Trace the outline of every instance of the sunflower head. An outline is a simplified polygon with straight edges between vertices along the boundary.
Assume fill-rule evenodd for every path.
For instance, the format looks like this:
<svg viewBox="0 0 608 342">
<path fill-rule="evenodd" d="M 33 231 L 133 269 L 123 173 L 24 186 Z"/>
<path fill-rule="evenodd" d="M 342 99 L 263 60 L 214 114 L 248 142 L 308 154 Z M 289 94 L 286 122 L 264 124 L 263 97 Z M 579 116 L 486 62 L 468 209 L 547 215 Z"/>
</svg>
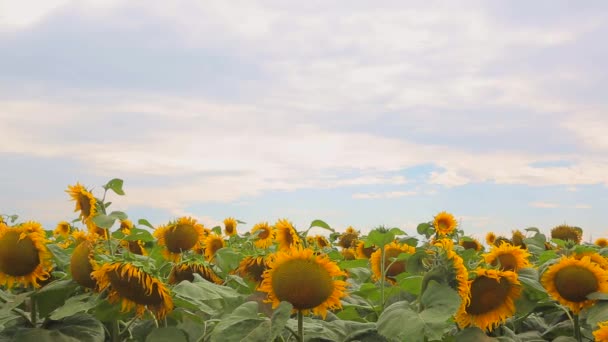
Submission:
<svg viewBox="0 0 608 342">
<path fill-rule="evenodd" d="M 581 243 L 582 233 L 582 229 L 566 225 L 561 225 L 556 227 L 551 230 L 551 238 L 554 239 L 569 240 L 577 244 Z"/>
<path fill-rule="evenodd" d="M 51 255 L 46 246 L 47 240 L 46 235 L 40 223 L 29 221 L 15 227 L 9 228 L 5 226 L 0 230 L 0 285 L 6 285 L 9 289 L 15 284 L 19 284 L 25 287 L 31 286 L 35 288 L 41 287 L 39 283 L 49 278 L 52 267 L 51 259 Z"/>
<path fill-rule="evenodd" d="M 97 283 L 99 287 L 99 291 L 103 291 L 109 288 L 108 301 L 111 303 L 121 302 L 121 312 L 128 312 L 135 308 L 137 316 L 142 316 L 146 308 L 153 312 L 158 319 L 163 319 L 167 314 L 173 310 L 173 303 L 168 289 L 161 281 L 130 263 L 126 262 L 115 262 L 113 263 L 107 263 L 91 273 L 91 275 Z"/>
<path fill-rule="evenodd" d="M 481 243 L 476 239 L 472 238 L 468 238 L 464 239 L 460 239 L 459 244 L 461 246 L 465 249 L 472 249 L 476 251 L 481 251 L 482 247 Z"/>
<path fill-rule="evenodd" d="M 452 214 L 444 211 L 437 214 L 434 218 L 433 225 L 440 236 L 447 235 L 451 234 L 456 228 L 458 224 L 456 220 Z"/>
<path fill-rule="evenodd" d="M 530 254 L 525 250 L 507 243 L 503 243 L 500 247 L 492 246 L 490 252 L 483 255 L 486 263 L 490 264 L 493 266 L 498 266 L 501 271 L 512 271 L 517 272 L 519 269 L 532 266 L 529 261 Z"/>
<path fill-rule="evenodd" d="M 345 296 L 346 281 L 334 279 L 347 275 L 325 255 L 317 255 L 310 249 L 293 248 L 289 250 L 277 252 L 268 262 L 268 269 L 264 272 L 262 282 L 258 290 L 269 293 L 267 302 L 272 302 L 273 309 L 277 307 L 281 301 L 291 302 L 295 311 L 302 311 L 305 315 L 310 311 L 325 318 L 328 310 L 341 308 L 340 298 Z"/>
<path fill-rule="evenodd" d="M 119 230 L 125 232 L 123 231 L 128 231 L 132 230 L 134 226 L 131 220 L 127 219 L 123 219 L 125 220 L 120 220 L 120 225 Z M 126 232 L 125 234 L 127 234 Z"/>
<path fill-rule="evenodd" d="M 196 250 L 202 248 L 202 241 L 205 234 L 204 227 L 198 223 L 196 219 L 189 217 L 182 217 L 177 220 L 169 223 L 168 225 L 162 226 L 154 231 L 154 235 L 158 240 L 158 245 L 164 246 L 163 254 L 168 260 L 178 261 L 180 258 L 182 253 L 192 249 Z"/>
<path fill-rule="evenodd" d="M 525 242 L 524 244 L 525 235 L 519 230 L 515 230 L 513 231 L 512 232 L 512 236 L 511 240 L 513 245 L 515 246 L 519 246 L 525 249 L 526 247 Z"/>
<path fill-rule="evenodd" d="M 384 261 L 385 279 L 394 284 L 394 277 L 399 274 L 406 271 L 407 262 L 403 260 L 393 262 L 392 258 L 397 258 L 402 253 L 411 254 L 415 254 L 415 248 L 406 244 L 400 244 L 396 242 L 393 242 L 385 246 L 385 257 Z M 382 249 L 379 249 L 372 253 L 370 261 L 374 279 L 378 280 L 382 278 Z"/>
<path fill-rule="evenodd" d="M 608 321 L 604 321 L 606 322 L 602 322 L 598 323 L 598 329 L 593 332 L 593 335 L 595 339 L 595 341 L 600 342 L 608 342 Z"/>
<path fill-rule="evenodd" d="M 485 240 L 486 238 L 486 243 L 489 245 L 493 245 L 496 239 L 496 234 L 493 232 L 488 232 L 486 235 Z"/>
<path fill-rule="evenodd" d="M 607 247 L 608 245 L 608 239 L 604 238 L 599 238 L 595 240 L 594 244 L 602 248 Z"/>
<path fill-rule="evenodd" d="M 213 271 L 211 267 L 200 263 L 190 262 L 186 262 L 180 264 L 174 265 L 170 273 L 168 281 L 169 284 L 177 284 L 183 281 L 194 281 L 194 274 L 198 274 L 203 278 L 208 281 L 217 284 L 222 284 L 223 280 Z"/>
<path fill-rule="evenodd" d="M 96 266 L 96 263 L 94 259 L 94 240 L 85 240 L 85 241 L 77 245 L 73 251 L 70 261 L 70 270 L 74 281 L 83 287 L 92 289 L 96 288 L 97 282 L 90 276 Z"/>
<path fill-rule="evenodd" d="M 590 257 L 586 256 L 579 260 L 573 257 L 562 257 L 559 262 L 550 266 L 544 273 L 541 278 L 541 282 L 549 294 L 561 304 L 570 308 L 575 314 L 579 313 L 581 309 L 593 305 L 596 301 L 587 299 L 588 295 L 594 292 L 608 292 L 608 273 L 599 266 L 591 261 Z"/>
<path fill-rule="evenodd" d="M 606 258 L 595 251 L 585 251 L 587 252 L 573 253 L 572 257 L 579 260 L 585 257 L 589 257 L 590 261 L 598 266 L 604 270 L 608 270 L 608 261 Z"/>
<path fill-rule="evenodd" d="M 217 251 L 225 246 L 225 242 L 221 235 L 214 234 L 210 234 L 205 238 L 204 243 L 204 251 L 205 257 L 207 261 L 212 261 Z"/>
<path fill-rule="evenodd" d="M 352 248 L 343 248 L 341 251 L 341 253 L 344 258 L 344 260 L 352 260 L 356 259 L 356 253 L 355 249 L 351 247 Z"/>
<path fill-rule="evenodd" d="M 276 229 L 276 238 L 279 244 L 279 249 L 286 250 L 292 248 L 301 246 L 301 240 L 295 228 L 292 223 L 285 219 L 279 219 L 275 225 Z"/>
<path fill-rule="evenodd" d="M 257 238 L 254 243 L 257 248 L 265 249 L 271 246 L 275 238 L 276 234 L 274 227 L 269 226 L 268 222 L 260 222 L 253 226 L 251 233 L 253 234 L 259 231 Z"/>
<path fill-rule="evenodd" d="M 246 256 L 240 263 L 236 271 L 237 274 L 243 278 L 245 278 L 257 283 L 260 283 L 263 279 L 263 274 L 268 268 L 267 264 L 264 257 L 260 256 Z"/>
<path fill-rule="evenodd" d="M 469 280 L 469 300 L 462 302 L 459 310 L 455 317 L 456 321 L 461 328 L 473 325 L 478 327 L 483 330 L 492 330 L 514 314 L 516 310 L 514 301 L 520 297 L 522 289 L 516 273 L 511 271 L 503 271 L 479 268 L 475 271 L 476 275 L 474 280 Z"/>
<path fill-rule="evenodd" d="M 229 217 L 230 218 L 226 218 L 223 222 L 224 222 L 225 227 L 224 231 L 227 236 L 233 236 L 237 234 L 237 228 L 236 230 L 237 225 L 237 222 L 235 218 Z"/>
<path fill-rule="evenodd" d="M 503 236 L 498 236 L 495 240 L 493 244 L 495 246 L 501 246 L 501 245 L 506 243 L 507 244 L 512 244 L 512 241 L 509 239 Z"/>
<path fill-rule="evenodd" d="M 365 247 L 365 242 L 360 240 L 357 244 L 356 249 L 356 254 L 358 259 L 370 259 L 372 255 L 376 250 L 377 249 L 374 245 L 368 246 L 370 247 Z"/>
<path fill-rule="evenodd" d="M 66 191 L 75 202 L 75 211 L 80 211 L 79 217 L 82 219 L 82 222 L 87 223 L 97 214 L 97 207 L 96 209 L 97 202 L 91 191 L 86 189 L 84 186 L 78 183 L 73 186 L 69 185 Z"/>
<path fill-rule="evenodd" d="M 346 248 L 355 247 L 358 240 L 359 234 L 360 233 L 353 228 L 354 227 L 349 226 L 345 231 L 344 233 L 339 236 L 338 243 L 342 248 Z"/>
<path fill-rule="evenodd" d="M 69 237 L 71 229 L 71 224 L 66 221 L 62 221 L 57 224 L 57 226 L 53 232 L 54 237 L 55 236 L 60 236 L 64 238 L 64 239 Z"/>
</svg>

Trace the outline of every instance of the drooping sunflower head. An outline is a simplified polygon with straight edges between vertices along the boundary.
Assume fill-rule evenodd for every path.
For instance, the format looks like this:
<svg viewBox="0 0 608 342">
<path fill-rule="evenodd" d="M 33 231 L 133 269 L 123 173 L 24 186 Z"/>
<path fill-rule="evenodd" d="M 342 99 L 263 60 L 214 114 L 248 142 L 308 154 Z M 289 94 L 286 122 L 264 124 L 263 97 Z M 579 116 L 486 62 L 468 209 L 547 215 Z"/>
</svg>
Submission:
<svg viewBox="0 0 608 342">
<path fill-rule="evenodd" d="M 370 247 L 365 247 L 365 242 L 360 240 L 357 244 L 356 249 L 357 258 L 360 259 L 370 259 L 372 255 L 376 250 L 377 249 L 374 245 L 368 246 Z"/>
<path fill-rule="evenodd" d="M 54 237 L 55 236 L 60 236 L 64 238 L 64 239 L 69 237 L 71 229 L 71 224 L 66 221 L 62 221 L 57 224 L 57 226 L 53 232 Z"/>
<path fill-rule="evenodd" d="M 470 326 L 476 326 L 483 330 L 491 331 L 498 325 L 506 321 L 509 317 L 513 316 L 516 310 L 514 302 L 520 297 L 522 290 L 517 274 L 511 271 L 490 270 L 488 269 L 478 268 L 475 272 L 477 277 L 469 282 L 469 300 L 462 302 L 455 319 L 461 329 Z"/>
<path fill-rule="evenodd" d="M 295 228 L 292 223 L 285 219 L 279 219 L 275 225 L 276 229 L 276 238 L 279 243 L 279 249 L 284 250 L 296 247 L 301 246 L 301 240 Z"/>
<path fill-rule="evenodd" d="M 541 278 L 541 282 L 549 294 L 561 304 L 570 308 L 576 315 L 584 308 L 593 305 L 596 301 L 587 299 L 588 295 L 594 292 L 608 292 L 608 273 L 599 266 L 591 261 L 589 257 L 586 256 L 579 260 L 573 257 L 562 257 L 559 262 L 550 266 L 544 273 Z"/>
<path fill-rule="evenodd" d="M 99 227 L 94 223 L 92 221 L 87 224 L 87 226 L 89 233 L 97 236 L 100 238 L 107 240 L 110 238 L 110 234 L 109 229 Z"/>
<path fill-rule="evenodd" d="M 525 250 L 517 246 L 514 246 L 508 243 L 503 243 L 500 247 L 492 246 L 490 252 L 483 255 L 486 263 L 490 264 L 493 266 L 498 266 L 501 271 L 512 271 L 517 272 L 520 268 L 530 267 L 529 258 L 531 255 Z"/>
<path fill-rule="evenodd" d="M 359 234 L 360 233 L 353 228 L 354 227 L 349 226 L 345 231 L 344 233 L 339 236 L 338 243 L 342 248 L 346 248 L 355 247 L 358 240 Z"/>
<path fill-rule="evenodd" d="M 488 232 L 486 235 L 485 240 L 486 238 L 486 243 L 491 246 L 492 245 L 493 245 L 496 239 L 496 234 L 493 232 Z"/>
<path fill-rule="evenodd" d="M 97 288 L 97 282 L 91 277 L 91 273 L 95 270 L 96 264 L 94 257 L 94 248 L 95 244 L 94 240 L 86 240 L 76 246 L 72 253 L 70 261 L 70 269 L 73 280 L 83 287 L 93 289 Z"/>
<path fill-rule="evenodd" d="M 82 222 L 87 223 L 95 216 L 97 212 L 97 207 L 96 209 L 97 202 L 91 191 L 86 189 L 84 186 L 79 183 L 73 186 L 69 185 L 66 191 L 75 202 L 75 211 L 80 211 L 79 217 L 82 219 Z"/>
<path fill-rule="evenodd" d="M 493 244 L 494 246 L 498 246 L 498 247 L 505 243 L 508 244 L 512 244 L 512 241 L 509 239 L 503 236 L 498 236 L 495 240 Z"/>
<path fill-rule="evenodd" d="M 513 245 L 515 246 L 519 246 L 525 249 L 526 247 L 525 242 L 524 244 L 525 235 L 519 230 L 515 230 L 513 231 L 512 232 L 512 236 L 511 240 Z"/>
<path fill-rule="evenodd" d="M 457 227 L 458 223 L 452 214 L 444 211 L 437 214 L 434 218 L 433 225 L 440 236 L 447 235 L 451 234 Z"/>
<path fill-rule="evenodd" d="M 608 245 L 608 239 L 604 238 L 599 238 L 595 240 L 594 244 L 602 248 L 607 247 Z"/>
<path fill-rule="evenodd" d="M 257 283 L 260 283 L 263 279 L 263 274 L 268 268 L 267 264 L 264 257 L 260 256 L 246 256 L 240 263 L 236 271 L 237 274 L 243 278 L 245 278 Z"/>
<path fill-rule="evenodd" d="M 235 218 L 229 217 L 230 218 L 226 218 L 223 222 L 224 222 L 225 227 L 224 231 L 227 236 L 233 236 L 237 234 L 237 228 L 236 230 L 237 225 L 237 222 Z"/>
<path fill-rule="evenodd" d="M 595 251 L 585 251 L 587 252 L 576 253 L 576 252 L 570 256 L 576 259 L 581 259 L 585 257 L 589 257 L 590 261 L 598 266 L 604 270 L 608 270 L 608 261 L 606 258 Z"/>
<path fill-rule="evenodd" d="M 355 249 L 351 247 L 352 248 L 343 248 L 341 251 L 342 256 L 344 257 L 344 260 L 352 260 L 356 259 L 356 251 Z"/>
<path fill-rule="evenodd" d="M 205 257 L 207 261 L 211 261 L 214 259 L 216 252 L 225 246 L 225 242 L 222 236 L 213 233 L 207 236 L 204 241 L 204 251 Z"/>
<path fill-rule="evenodd" d="M 198 274 L 204 279 L 210 282 L 217 284 L 222 284 L 223 280 L 216 274 L 210 266 L 205 265 L 201 263 L 191 262 L 185 262 L 180 264 L 174 265 L 170 273 L 168 281 L 169 284 L 177 284 L 183 281 L 187 281 L 191 282 L 194 281 L 194 274 Z"/>
<path fill-rule="evenodd" d="M 596 342 L 608 342 L 608 321 L 604 321 L 606 322 L 602 322 L 598 323 L 598 329 L 593 332 L 593 336 L 594 336 Z"/>
<path fill-rule="evenodd" d="M 560 225 L 556 227 L 551 230 L 551 238 L 554 239 L 569 240 L 577 244 L 581 243 L 582 235 L 582 231 L 580 228 L 567 225 L 563 224 L 565 225 Z"/>
<path fill-rule="evenodd" d="M 189 217 L 182 217 L 177 220 L 156 229 L 153 234 L 158 240 L 158 245 L 164 246 L 163 254 L 168 260 L 178 261 L 180 258 L 182 253 L 194 249 L 198 249 L 202 247 L 202 241 L 205 235 L 204 228 L 196 219 Z"/>
<path fill-rule="evenodd" d="M 121 300 L 121 312 L 128 312 L 135 308 L 137 317 L 143 315 L 146 308 L 153 312 L 158 319 L 163 319 L 167 314 L 173 310 L 173 303 L 168 288 L 158 279 L 135 266 L 127 262 L 116 262 L 112 263 L 106 263 L 90 274 L 98 284 L 100 292 L 109 289 L 108 300 L 111 303 L 116 303 Z"/>
<path fill-rule="evenodd" d="M 459 244 L 461 246 L 465 249 L 472 249 L 476 251 L 481 251 L 482 247 L 481 243 L 476 239 L 472 238 L 468 238 L 464 239 L 460 239 Z"/>
<path fill-rule="evenodd" d="M 40 223 L 29 221 L 15 227 L 9 228 L 5 226 L 0 231 L 0 285 L 6 285 L 9 289 L 15 284 L 19 284 L 25 287 L 31 286 L 35 288 L 40 287 L 39 281 L 44 281 L 50 277 L 50 272 L 52 268 L 51 255 L 46 246 L 47 241 L 45 233 Z"/>
<path fill-rule="evenodd" d="M 268 269 L 264 272 L 262 282 L 258 290 L 269 293 L 267 302 L 272 302 L 273 309 L 277 307 L 281 301 L 291 302 L 295 311 L 301 311 L 305 314 L 311 312 L 325 318 L 328 310 L 341 308 L 340 298 L 345 297 L 346 281 L 334 279 L 346 275 L 340 268 L 325 255 L 317 255 L 310 249 L 293 248 L 289 250 L 281 251 L 268 260 Z"/>
<path fill-rule="evenodd" d="M 384 261 L 385 277 L 389 282 L 394 283 L 393 278 L 399 274 L 406 271 L 406 261 L 397 261 L 393 262 L 393 258 L 397 258 L 402 253 L 411 254 L 415 254 L 415 248 L 406 244 L 401 244 L 394 242 L 392 242 L 385 246 L 385 257 Z M 370 263 L 374 279 L 378 280 L 382 278 L 382 250 L 378 248 L 371 256 Z"/>
<path fill-rule="evenodd" d="M 123 231 L 128 231 L 132 230 L 134 226 L 131 220 L 127 219 L 122 219 L 124 220 L 120 220 L 120 225 L 119 230 L 125 232 Z M 126 232 L 125 234 L 127 234 Z"/>
<path fill-rule="evenodd" d="M 145 247 L 145 244 L 140 240 L 125 240 L 121 241 L 121 246 L 126 249 L 131 253 L 144 256 L 148 255 L 148 253 Z"/>
<path fill-rule="evenodd" d="M 251 231 L 252 235 L 253 234 L 259 231 L 257 238 L 254 243 L 256 247 L 260 248 L 265 249 L 271 246 L 275 238 L 276 234 L 274 227 L 269 226 L 268 222 L 261 222 L 254 225 Z"/>
</svg>

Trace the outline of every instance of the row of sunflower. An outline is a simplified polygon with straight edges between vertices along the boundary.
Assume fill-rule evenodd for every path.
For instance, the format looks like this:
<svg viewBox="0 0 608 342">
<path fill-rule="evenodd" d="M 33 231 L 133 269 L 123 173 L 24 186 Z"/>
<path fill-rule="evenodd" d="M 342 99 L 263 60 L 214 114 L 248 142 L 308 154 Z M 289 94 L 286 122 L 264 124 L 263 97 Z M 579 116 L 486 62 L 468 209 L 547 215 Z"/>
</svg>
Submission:
<svg viewBox="0 0 608 342">
<path fill-rule="evenodd" d="M 73 222 L 61 221 L 52 232 L 33 221 L 18 222 L 18 216 L 0 216 L 0 341 L 38 339 L 57 341 L 388 341 L 552 341 L 608 341 L 608 281 L 607 240 L 599 238 L 594 244 L 581 242 L 582 229 L 563 225 L 554 228 L 548 237 L 535 228 L 514 231 L 510 237 L 487 233 L 486 246 L 465 234 L 452 214 L 443 211 L 410 234 L 398 228 L 377 227 L 364 236 L 352 226 L 339 233 L 322 220 L 314 220 L 306 230 L 297 230 L 288 219 L 258 223 L 241 235 L 236 227 L 247 223 L 228 217 L 222 226 L 209 228 L 191 217 L 181 217 L 156 228 L 143 218 L 134 224 L 123 211 L 108 211 L 107 194 L 124 195 L 121 179 L 113 179 L 103 186 L 103 195 L 97 199 L 91 190 L 78 183 L 66 189 L 79 216 Z M 308 235 L 314 227 L 327 230 L 328 235 Z"/>
</svg>

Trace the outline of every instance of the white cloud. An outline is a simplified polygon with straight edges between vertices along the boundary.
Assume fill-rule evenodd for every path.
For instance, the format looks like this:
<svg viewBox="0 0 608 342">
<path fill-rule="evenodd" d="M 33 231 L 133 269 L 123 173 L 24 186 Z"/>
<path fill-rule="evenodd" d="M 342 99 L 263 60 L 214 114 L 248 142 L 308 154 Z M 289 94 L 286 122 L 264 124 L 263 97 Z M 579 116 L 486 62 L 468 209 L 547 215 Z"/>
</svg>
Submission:
<svg viewBox="0 0 608 342">
<path fill-rule="evenodd" d="M 357 199 L 386 199 L 403 197 L 408 196 L 412 196 L 418 193 L 414 191 L 390 191 L 388 192 L 384 192 L 362 193 L 356 193 L 352 195 L 352 198 Z"/>
<path fill-rule="evenodd" d="M 537 208 L 559 208 L 560 206 L 559 204 L 551 202 L 537 201 L 535 202 L 531 202 L 528 204 L 532 207 Z"/>
<path fill-rule="evenodd" d="M 592 207 L 591 205 L 585 204 L 577 204 L 572 208 L 581 209 L 591 209 Z"/>
</svg>

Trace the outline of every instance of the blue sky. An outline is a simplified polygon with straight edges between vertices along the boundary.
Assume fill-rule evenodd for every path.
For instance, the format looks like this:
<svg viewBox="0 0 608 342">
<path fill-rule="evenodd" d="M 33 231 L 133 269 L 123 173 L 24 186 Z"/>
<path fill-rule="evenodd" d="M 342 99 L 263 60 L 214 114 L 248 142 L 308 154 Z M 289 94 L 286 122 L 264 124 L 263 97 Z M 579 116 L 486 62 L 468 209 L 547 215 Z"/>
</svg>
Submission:
<svg viewBox="0 0 608 342">
<path fill-rule="evenodd" d="M 608 100 L 605 89 L 608 81 L 608 5 L 603 1 L 466 1 L 452 2 L 356 1 L 312 2 L 258 1 L 138 1 L 0 0 L 0 212 L 40 221 L 50 230 L 59 220 L 75 218 L 65 189 L 78 181 L 98 192 L 102 184 L 115 177 L 124 179 L 127 196 L 112 198 L 115 209 L 125 210 L 133 220 L 145 218 L 157 225 L 183 215 L 192 215 L 211 227 L 231 215 L 249 223 L 239 228 L 242 232 L 257 222 L 287 218 L 303 229 L 314 219 L 323 219 L 340 231 L 351 225 L 365 232 L 377 225 L 397 226 L 413 233 L 417 223 L 431 220 L 441 210 L 452 212 L 470 234 L 482 238 L 487 230 L 502 233 L 535 225 L 545 231 L 564 222 L 585 228 L 585 239 L 608 236 L 605 212 L 608 201 Z"/>
</svg>

